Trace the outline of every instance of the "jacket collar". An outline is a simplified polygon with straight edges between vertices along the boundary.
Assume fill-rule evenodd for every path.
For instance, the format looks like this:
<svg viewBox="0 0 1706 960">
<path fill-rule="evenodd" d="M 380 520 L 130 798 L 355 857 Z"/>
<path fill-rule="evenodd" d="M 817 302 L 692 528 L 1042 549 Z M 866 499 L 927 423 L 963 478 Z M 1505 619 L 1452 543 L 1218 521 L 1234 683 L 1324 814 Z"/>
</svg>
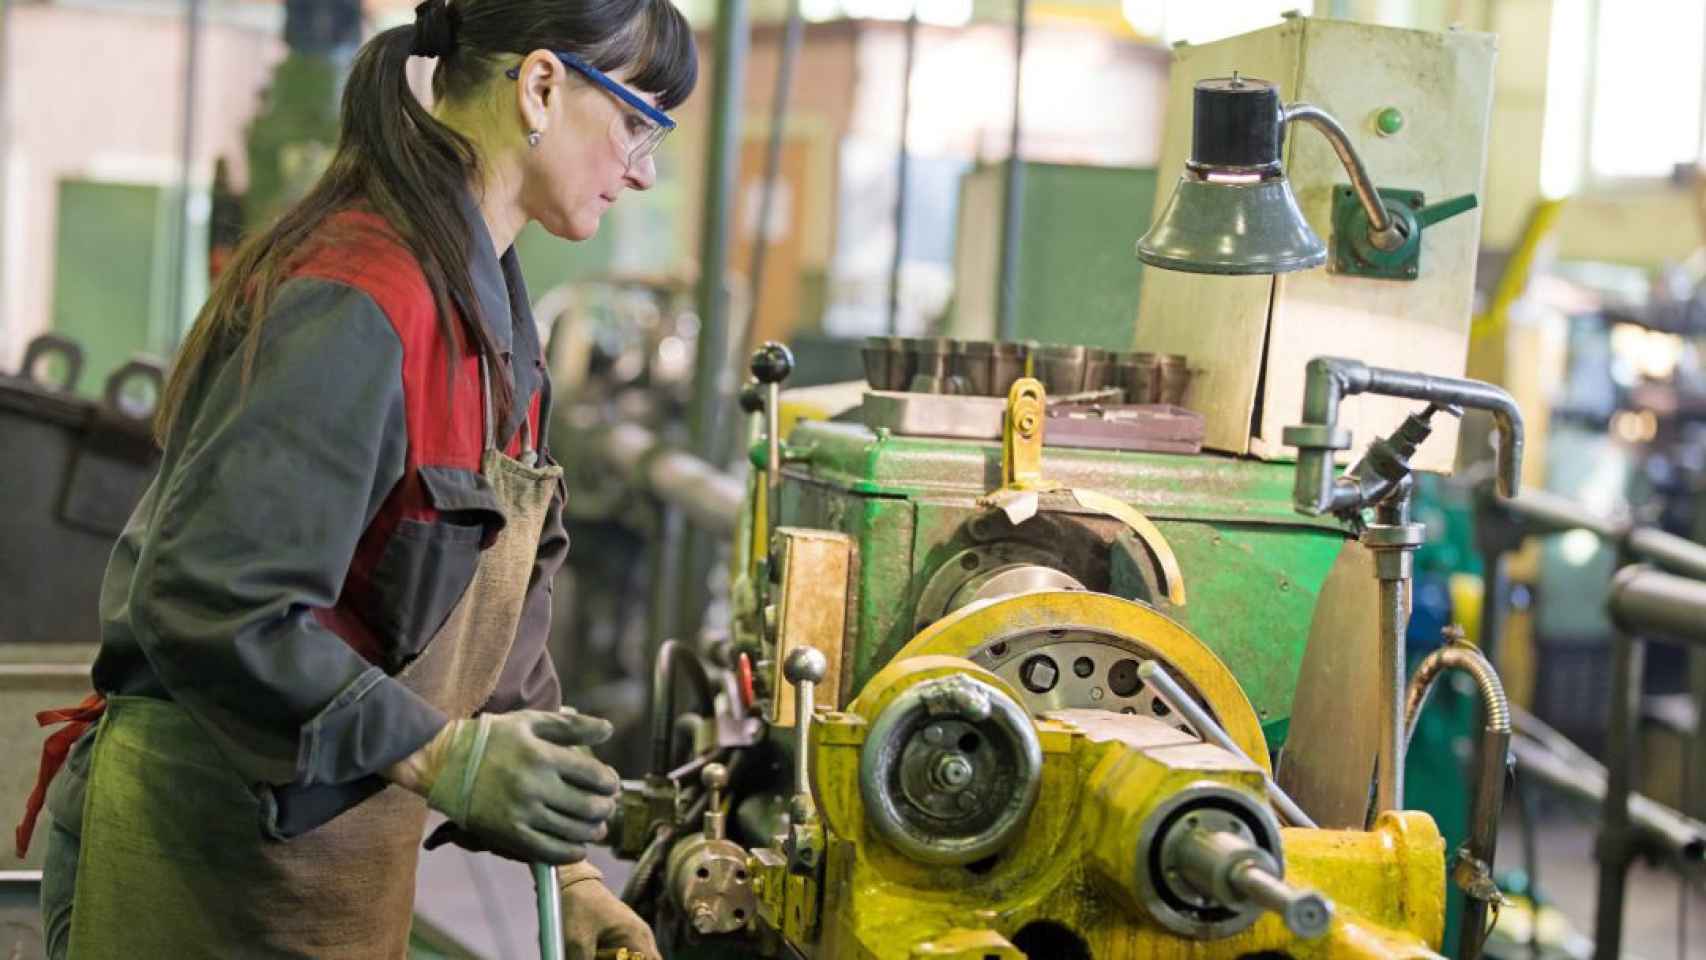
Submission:
<svg viewBox="0 0 1706 960">
<path fill-rule="evenodd" d="M 511 362 L 507 365 L 515 404 L 510 421 L 502 435 L 506 441 L 517 432 L 535 393 L 541 389 L 545 379 L 543 354 L 518 256 L 513 245 L 500 256 L 494 252 L 492 238 L 471 191 L 464 189 L 458 199 L 469 230 L 469 275 L 482 320 L 500 353 Z M 535 437 L 535 445 L 542 447 L 542 440 Z"/>
</svg>

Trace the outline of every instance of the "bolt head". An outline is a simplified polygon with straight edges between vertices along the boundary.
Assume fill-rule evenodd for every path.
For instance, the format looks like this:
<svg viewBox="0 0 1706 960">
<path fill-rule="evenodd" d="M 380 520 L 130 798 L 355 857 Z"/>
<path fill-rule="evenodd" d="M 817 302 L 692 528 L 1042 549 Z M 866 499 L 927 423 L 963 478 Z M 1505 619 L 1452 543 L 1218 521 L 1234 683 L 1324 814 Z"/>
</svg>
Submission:
<svg viewBox="0 0 1706 960">
<path fill-rule="evenodd" d="M 1053 659 L 1045 655 L 1038 655 L 1027 660 L 1021 668 L 1021 681 L 1027 689 L 1034 693 L 1046 693 L 1053 689 L 1058 680 L 1059 670 Z"/>
<path fill-rule="evenodd" d="M 934 745 L 940 745 L 944 740 L 946 735 L 944 730 L 940 725 L 932 724 L 924 730 L 924 738 L 927 743 Z"/>
</svg>

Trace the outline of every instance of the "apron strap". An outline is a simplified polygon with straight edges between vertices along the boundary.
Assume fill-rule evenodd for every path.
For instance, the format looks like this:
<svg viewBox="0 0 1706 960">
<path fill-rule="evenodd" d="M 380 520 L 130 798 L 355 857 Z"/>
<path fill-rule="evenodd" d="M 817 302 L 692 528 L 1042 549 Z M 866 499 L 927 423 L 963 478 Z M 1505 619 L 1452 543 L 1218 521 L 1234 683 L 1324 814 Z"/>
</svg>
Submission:
<svg viewBox="0 0 1706 960">
<path fill-rule="evenodd" d="M 37 780 L 27 800 L 22 820 L 15 829 L 16 856 L 21 859 L 26 855 L 37 820 L 45 802 L 47 789 L 64 764 L 73 745 L 105 711 L 106 703 L 102 694 L 92 693 L 75 707 L 41 711 L 36 714 L 37 724 L 44 727 L 59 724 L 65 725 L 48 736 L 43 745 Z"/>
</svg>

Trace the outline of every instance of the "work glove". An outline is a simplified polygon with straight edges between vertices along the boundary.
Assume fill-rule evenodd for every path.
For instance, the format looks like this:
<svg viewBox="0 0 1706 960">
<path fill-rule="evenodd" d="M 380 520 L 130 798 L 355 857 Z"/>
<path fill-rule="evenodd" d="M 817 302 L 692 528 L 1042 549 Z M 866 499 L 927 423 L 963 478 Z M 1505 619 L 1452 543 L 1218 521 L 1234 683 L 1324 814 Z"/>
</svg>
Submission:
<svg viewBox="0 0 1706 960">
<path fill-rule="evenodd" d="M 388 779 L 427 798 L 428 806 L 448 816 L 473 842 L 514 859 L 560 865 L 584 859 L 584 844 L 602 840 L 620 783 L 614 771 L 594 758 L 587 746 L 607 740 L 613 730 L 608 722 L 563 708 L 560 712 L 528 710 L 453 720 L 422 749 L 386 771 Z"/>
<path fill-rule="evenodd" d="M 564 960 L 596 960 L 601 950 L 608 957 L 624 947 L 647 960 L 657 960 L 661 954 L 649 926 L 611 891 L 603 881 L 602 873 L 590 863 L 583 862 L 559 869 L 564 937 Z"/>
</svg>

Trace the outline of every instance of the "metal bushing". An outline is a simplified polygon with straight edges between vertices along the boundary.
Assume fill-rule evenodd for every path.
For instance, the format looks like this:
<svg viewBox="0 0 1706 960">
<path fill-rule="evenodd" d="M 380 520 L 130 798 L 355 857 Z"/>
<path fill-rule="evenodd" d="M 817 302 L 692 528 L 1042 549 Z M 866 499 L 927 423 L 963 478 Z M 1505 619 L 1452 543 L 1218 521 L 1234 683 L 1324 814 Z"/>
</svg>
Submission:
<svg viewBox="0 0 1706 960">
<path fill-rule="evenodd" d="M 1253 903 L 1229 907 L 1187 883 L 1177 859 L 1181 854 L 1178 838 L 1194 829 L 1207 828 L 1236 832 L 1269 860 L 1264 864 L 1277 873 L 1284 872 L 1279 823 L 1270 810 L 1247 794 L 1220 784 L 1205 782 L 1186 787 L 1155 808 L 1143 825 L 1137 848 L 1139 861 L 1133 866 L 1139 896 L 1153 917 L 1169 930 L 1194 939 L 1219 939 L 1245 931 L 1258 920 L 1264 911 Z"/>
<path fill-rule="evenodd" d="M 922 681 L 896 696 L 875 718 L 863 745 L 860 762 L 860 790 L 867 817 L 875 831 L 902 853 L 925 864 L 966 865 L 998 853 L 1022 830 L 1039 794 L 1042 764 L 1041 744 L 1029 714 L 999 688 L 967 675 L 955 674 Z"/>
</svg>

